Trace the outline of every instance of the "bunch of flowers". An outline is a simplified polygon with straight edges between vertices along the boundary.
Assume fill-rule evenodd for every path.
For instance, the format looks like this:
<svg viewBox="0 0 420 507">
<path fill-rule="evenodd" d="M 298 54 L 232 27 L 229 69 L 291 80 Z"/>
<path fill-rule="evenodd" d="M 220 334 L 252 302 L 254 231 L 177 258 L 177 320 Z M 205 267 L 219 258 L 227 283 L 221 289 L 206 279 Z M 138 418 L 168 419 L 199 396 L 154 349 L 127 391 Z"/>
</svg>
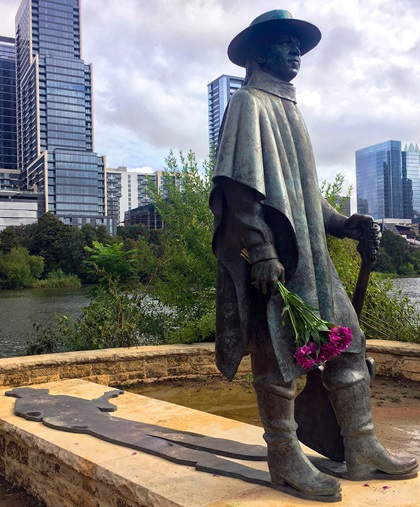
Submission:
<svg viewBox="0 0 420 507">
<path fill-rule="evenodd" d="M 277 282 L 278 290 L 285 304 L 282 314 L 283 322 L 286 314 L 289 318 L 295 334 L 295 342 L 298 349 L 294 355 L 296 363 L 304 369 L 308 369 L 315 365 L 318 365 L 341 353 L 349 347 L 352 337 L 352 329 L 341 326 L 337 326 L 320 318 L 317 314 L 315 309 L 307 304 L 297 295 L 291 292 L 280 282 Z"/>
<path fill-rule="evenodd" d="M 319 365 L 338 355 L 347 349 L 351 342 L 352 336 L 352 332 L 350 328 L 335 325 L 320 318 L 316 309 L 307 304 L 296 294 L 291 292 L 278 280 L 277 284 L 279 292 L 285 304 L 281 315 L 283 324 L 287 315 L 294 331 L 297 350 L 294 356 L 296 363 L 304 369 L 309 369 L 315 365 Z M 248 252 L 244 249 L 240 255 L 249 262 Z"/>
</svg>

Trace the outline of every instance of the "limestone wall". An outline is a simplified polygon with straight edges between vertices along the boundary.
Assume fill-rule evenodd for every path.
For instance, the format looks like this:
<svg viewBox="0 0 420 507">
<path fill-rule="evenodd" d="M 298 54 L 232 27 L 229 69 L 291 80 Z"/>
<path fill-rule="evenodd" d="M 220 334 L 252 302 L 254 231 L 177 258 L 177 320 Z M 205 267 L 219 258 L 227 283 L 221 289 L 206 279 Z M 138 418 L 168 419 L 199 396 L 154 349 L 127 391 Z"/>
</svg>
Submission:
<svg viewBox="0 0 420 507">
<path fill-rule="evenodd" d="M 123 385 L 182 377 L 194 377 L 204 375 L 219 374 L 214 362 L 214 344 L 172 345 L 110 349 L 97 351 L 74 352 L 0 359 L 0 388 L 38 384 L 46 382 L 77 378 L 105 385 Z M 376 360 L 378 375 L 401 377 L 420 382 L 420 345 L 376 340 L 368 340 L 367 354 Z M 251 371 L 249 357 L 245 357 L 241 365 L 239 373 L 247 373 Z"/>
<path fill-rule="evenodd" d="M 214 358 L 214 344 L 206 343 L 204 344 L 151 346 L 62 353 L 0 359 L 0 388 L 38 384 L 48 382 L 77 378 L 105 385 L 126 385 L 142 382 L 149 382 L 180 377 L 193 377 L 218 374 Z M 247 373 L 251 371 L 249 357 L 245 357 L 239 369 L 241 373 Z"/>
<path fill-rule="evenodd" d="M 420 344 L 398 342 L 394 341 L 374 340 L 368 340 L 367 345 L 367 355 L 374 358 L 376 365 L 378 375 L 392 377 L 400 377 L 415 381 L 420 381 Z"/>
</svg>

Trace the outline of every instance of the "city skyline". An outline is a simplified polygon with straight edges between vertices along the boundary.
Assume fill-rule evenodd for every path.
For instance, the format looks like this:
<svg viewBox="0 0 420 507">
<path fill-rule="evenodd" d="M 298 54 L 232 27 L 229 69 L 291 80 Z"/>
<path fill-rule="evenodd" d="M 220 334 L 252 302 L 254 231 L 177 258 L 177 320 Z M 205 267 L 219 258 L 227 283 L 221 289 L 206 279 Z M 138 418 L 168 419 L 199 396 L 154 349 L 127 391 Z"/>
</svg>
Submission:
<svg viewBox="0 0 420 507">
<path fill-rule="evenodd" d="M 107 153 L 108 166 L 149 167 L 161 169 L 170 148 L 196 151 L 200 160 L 208 155 L 208 136 L 207 84 L 223 74 L 241 77 L 244 70 L 228 62 L 225 50 L 231 39 L 258 15 L 277 6 L 266 0 L 256 3 L 250 0 L 226 2 L 216 0 L 200 3 L 180 1 L 136 2 L 132 0 L 104 0 L 98 10 L 98 2 L 84 0 L 82 6 L 83 55 L 86 61 L 94 62 L 95 88 L 95 135 L 97 153 Z M 406 0 L 399 3 L 373 0 L 366 2 L 351 0 L 340 6 L 332 0 L 304 2 L 286 1 L 281 7 L 288 9 L 296 18 L 305 19 L 319 26 L 323 35 L 320 45 L 302 59 L 301 73 L 295 81 L 299 106 L 304 114 L 313 143 L 320 179 L 332 180 L 337 172 L 343 173 L 348 183 L 355 184 L 354 151 L 360 147 L 377 143 L 384 139 L 401 139 L 403 143 L 418 141 L 417 122 L 420 111 L 417 94 L 420 83 L 420 70 L 411 64 L 420 46 L 420 37 L 416 27 L 420 12 L 420 4 Z M 14 16 L 20 0 L 0 0 L 0 34 L 6 36 L 14 35 Z"/>
<path fill-rule="evenodd" d="M 22 0 L 16 16 L 16 66 L 18 166 L 20 173 L 20 189 L 39 192 L 44 195 L 39 201 L 39 216 L 48 211 L 59 217 L 64 223 L 80 226 L 86 223 L 111 226 L 106 218 L 105 157 L 98 157 L 94 150 L 92 91 L 92 67 L 81 58 L 80 0 Z"/>
<path fill-rule="evenodd" d="M 420 220 L 420 147 L 411 143 L 403 148 L 400 140 L 387 140 L 370 146 L 358 149 L 355 153 L 356 165 L 357 212 L 371 215 L 375 220 L 388 219 L 406 219 L 418 224 Z"/>
</svg>

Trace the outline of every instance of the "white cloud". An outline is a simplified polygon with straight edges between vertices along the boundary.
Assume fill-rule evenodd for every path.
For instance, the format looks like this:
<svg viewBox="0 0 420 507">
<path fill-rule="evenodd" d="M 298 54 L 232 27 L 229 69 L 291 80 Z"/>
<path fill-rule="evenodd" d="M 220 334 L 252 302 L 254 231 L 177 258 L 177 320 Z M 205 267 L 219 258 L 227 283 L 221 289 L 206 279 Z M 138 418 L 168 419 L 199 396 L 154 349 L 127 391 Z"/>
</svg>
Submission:
<svg viewBox="0 0 420 507">
<path fill-rule="evenodd" d="M 279 7 L 269 0 L 125 0 L 82 0 L 83 57 L 94 64 L 94 87 L 96 151 L 107 154 L 108 166 L 150 167 L 162 169 L 170 149 L 196 152 L 200 160 L 206 157 L 208 152 L 207 107 L 207 84 L 223 73 L 243 76 L 244 70 L 229 62 L 226 52 L 230 40 L 261 13 Z M 323 37 L 318 47 L 303 58 L 301 73 L 295 81 L 299 103 L 312 139 L 320 178 L 332 179 L 338 170 L 346 175 L 349 184 L 354 184 L 354 150 L 389 138 L 410 142 L 420 141 L 418 122 L 420 111 L 418 92 L 420 88 L 420 67 L 416 63 L 420 49 L 420 33 L 418 26 L 420 7 L 418 0 L 310 0 L 286 0 L 283 4 L 295 17 L 312 22 L 321 29 Z M 14 34 L 14 17 L 21 0 L 0 0 L 0 34 L 10 36 Z"/>
</svg>

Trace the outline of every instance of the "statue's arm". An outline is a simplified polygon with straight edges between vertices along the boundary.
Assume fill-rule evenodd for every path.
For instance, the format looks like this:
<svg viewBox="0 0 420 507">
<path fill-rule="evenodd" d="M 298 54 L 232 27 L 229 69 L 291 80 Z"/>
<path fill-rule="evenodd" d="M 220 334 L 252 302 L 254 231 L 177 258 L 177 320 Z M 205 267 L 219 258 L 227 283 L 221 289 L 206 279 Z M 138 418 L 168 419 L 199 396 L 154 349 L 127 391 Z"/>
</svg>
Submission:
<svg viewBox="0 0 420 507">
<path fill-rule="evenodd" d="M 338 212 L 334 207 L 330 205 L 326 199 L 321 195 L 321 202 L 323 217 L 324 225 L 326 233 L 341 239 L 346 237 L 344 228 L 346 223 L 347 217 Z"/>
<path fill-rule="evenodd" d="M 256 191 L 231 179 L 226 178 L 223 183 L 223 190 L 227 204 L 229 217 L 233 224 L 233 228 L 240 237 L 243 247 L 248 250 L 250 262 L 252 266 L 251 277 L 252 284 L 263 293 L 275 294 L 277 290 L 277 283 L 279 279 L 284 282 L 284 266 L 279 262 L 274 243 L 274 237 L 272 231 L 265 221 L 262 207 Z"/>
<path fill-rule="evenodd" d="M 350 238 L 359 241 L 365 232 L 363 225 L 366 222 L 372 222 L 372 216 L 355 213 L 349 217 L 347 217 L 341 214 L 333 207 L 328 202 L 322 195 L 321 197 L 321 201 L 324 223 L 325 229 L 328 234 L 340 238 Z M 377 242 L 379 246 L 380 234 L 377 231 Z"/>
</svg>

